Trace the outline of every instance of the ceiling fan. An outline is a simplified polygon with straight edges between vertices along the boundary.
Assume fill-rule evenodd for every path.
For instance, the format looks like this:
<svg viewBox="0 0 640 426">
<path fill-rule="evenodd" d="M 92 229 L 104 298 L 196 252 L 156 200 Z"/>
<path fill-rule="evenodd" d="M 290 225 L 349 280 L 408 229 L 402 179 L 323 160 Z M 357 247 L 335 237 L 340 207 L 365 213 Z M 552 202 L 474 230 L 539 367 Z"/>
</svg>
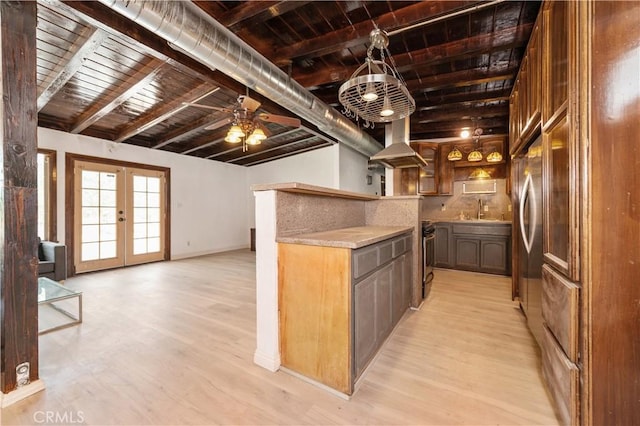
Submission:
<svg viewBox="0 0 640 426">
<path fill-rule="evenodd" d="M 205 130 L 214 130 L 219 128 L 228 124 L 232 124 L 227 133 L 225 141 L 232 143 L 243 143 L 243 152 L 247 151 L 247 145 L 258 145 L 271 134 L 262 122 L 270 122 L 285 126 L 297 128 L 301 126 L 301 121 L 297 118 L 265 113 L 258 113 L 257 110 L 261 103 L 247 95 L 238 95 L 236 107 L 231 108 L 210 106 L 194 103 L 184 102 L 183 104 L 190 106 L 224 112 L 229 115 L 205 127 Z"/>
</svg>

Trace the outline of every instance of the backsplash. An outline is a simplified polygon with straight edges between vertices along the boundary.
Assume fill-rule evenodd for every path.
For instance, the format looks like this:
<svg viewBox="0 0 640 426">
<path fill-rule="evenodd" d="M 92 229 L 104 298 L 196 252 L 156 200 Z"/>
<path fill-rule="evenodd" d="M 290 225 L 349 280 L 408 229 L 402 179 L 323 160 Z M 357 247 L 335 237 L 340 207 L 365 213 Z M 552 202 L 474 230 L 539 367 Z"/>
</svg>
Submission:
<svg viewBox="0 0 640 426">
<path fill-rule="evenodd" d="M 454 182 L 453 196 L 422 197 L 422 219 L 435 221 L 438 220 L 455 220 L 460 219 L 461 212 L 467 219 L 477 217 L 478 205 L 478 199 L 482 200 L 482 204 L 488 206 L 488 211 L 483 211 L 483 219 L 512 220 L 511 201 L 510 197 L 506 192 L 506 179 L 496 179 L 496 194 L 463 194 L 463 182 L 459 181 Z"/>
</svg>

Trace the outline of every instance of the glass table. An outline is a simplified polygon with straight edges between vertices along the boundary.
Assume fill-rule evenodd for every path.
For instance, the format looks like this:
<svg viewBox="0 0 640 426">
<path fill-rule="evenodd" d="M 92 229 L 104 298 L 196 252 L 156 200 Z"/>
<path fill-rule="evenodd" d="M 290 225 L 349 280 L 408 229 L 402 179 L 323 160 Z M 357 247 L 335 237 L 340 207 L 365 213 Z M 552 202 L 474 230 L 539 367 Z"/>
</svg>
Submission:
<svg viewBox="0 0 640 426">
<path fill-rule="evenodd" d="M 82 292 L 76 291 L 68 288 L 46 277 L 38 277 L 38 302 L 39 326 L 46 322 L 48 327 L 39 327 L 39 334 L 42 334 L 81 323 L 82 321 Z M 75 311 L 75 314 L 69 311 Z"/>
</svg>

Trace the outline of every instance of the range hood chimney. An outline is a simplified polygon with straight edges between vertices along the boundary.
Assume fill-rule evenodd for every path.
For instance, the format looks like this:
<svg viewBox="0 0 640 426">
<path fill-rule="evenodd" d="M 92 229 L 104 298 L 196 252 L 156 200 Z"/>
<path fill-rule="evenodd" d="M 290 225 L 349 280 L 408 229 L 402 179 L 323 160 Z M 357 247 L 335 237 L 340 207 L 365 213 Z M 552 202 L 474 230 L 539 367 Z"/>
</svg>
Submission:
<svg viewBox="0 0 640 426">
<path fill-rule="evenodd" d="M 387 168 L 404 168 L 419 167 L 423 168 L 427 166 L 427 162 L 415 151 L 411 148 L 408 141 L 409 137 L 409 116 L 401 120 L 394 121 L 387 125 L 385 131 L 386 148 L 371 157 L 369 163 L 372 164 L 380 164 Z"/>
</svg>

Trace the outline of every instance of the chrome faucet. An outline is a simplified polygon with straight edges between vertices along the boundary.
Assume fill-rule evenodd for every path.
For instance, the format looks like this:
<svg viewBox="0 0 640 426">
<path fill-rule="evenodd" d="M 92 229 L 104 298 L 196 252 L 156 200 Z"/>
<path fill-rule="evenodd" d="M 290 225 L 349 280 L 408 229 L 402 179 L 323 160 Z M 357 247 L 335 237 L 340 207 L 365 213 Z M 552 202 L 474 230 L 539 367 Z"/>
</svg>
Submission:
<svg viewBox="0 0 640 426">
<path fill-rule="evenodd" d="M 478 199 L 478 206 L 477 219 L 481 219 L 484 215 L 484 213 L 482 213 L 483 206 L 482 204 L 482 200 L 480 199 Z"/>
</svg>

